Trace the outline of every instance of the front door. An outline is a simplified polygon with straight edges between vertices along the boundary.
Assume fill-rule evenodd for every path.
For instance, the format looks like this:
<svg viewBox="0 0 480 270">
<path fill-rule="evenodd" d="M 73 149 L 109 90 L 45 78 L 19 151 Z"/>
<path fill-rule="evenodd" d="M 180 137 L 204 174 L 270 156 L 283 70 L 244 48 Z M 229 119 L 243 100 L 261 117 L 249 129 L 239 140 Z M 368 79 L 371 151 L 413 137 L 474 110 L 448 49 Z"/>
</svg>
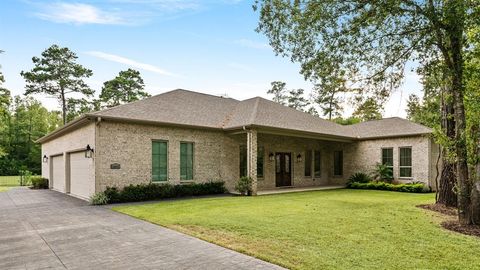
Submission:
<svg viewBox="0 0 480 270">
<path fill-rule="evenodd" d="M 291 180 L 291 153 L 276 153 L 276 186 L 279 187 L 286 186 L 290 186 L 292 185 Z"/>
</svg>

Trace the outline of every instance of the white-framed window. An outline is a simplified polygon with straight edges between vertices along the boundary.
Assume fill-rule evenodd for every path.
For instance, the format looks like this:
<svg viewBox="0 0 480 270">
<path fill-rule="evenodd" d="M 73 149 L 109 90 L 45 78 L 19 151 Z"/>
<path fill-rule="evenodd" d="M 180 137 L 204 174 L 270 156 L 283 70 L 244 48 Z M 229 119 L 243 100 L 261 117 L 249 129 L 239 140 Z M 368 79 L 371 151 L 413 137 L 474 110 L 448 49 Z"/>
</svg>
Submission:
<svg viewBox="0 0 480 270">
<path fill-rule="evenodd" d="M 399 150 L 399 174 L 400 178 L 411 178 L 412 176 L 412 147 L 400 147 Z"/>
</svg>

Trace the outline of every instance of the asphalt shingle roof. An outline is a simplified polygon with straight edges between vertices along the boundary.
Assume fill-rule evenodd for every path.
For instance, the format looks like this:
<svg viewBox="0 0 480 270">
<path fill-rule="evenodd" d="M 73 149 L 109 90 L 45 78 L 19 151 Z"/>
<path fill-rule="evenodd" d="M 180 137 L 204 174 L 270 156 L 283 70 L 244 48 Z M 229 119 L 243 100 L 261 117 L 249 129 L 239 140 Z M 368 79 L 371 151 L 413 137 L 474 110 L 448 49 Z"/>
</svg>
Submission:
<svg viewBox="0 0 480 270">
<path fill-rule="evenodd" d="M 141 100 L 85 115 L 85 117 L 99 117 L 131 121 L 146 122 L 228 130 L 232 130 L 250 126 L 272 128 L 345 138 L 354 139 L 363 139 L 419 135 L 431 133 L 431 129 L 404 119 L 396 117 L 364 122 L 357 124 L 345 126 L 293 109 L 260 97 L 251 98 L 243 101 L 200 93 L 181 89 L 178 89 Z M 61 128 L 38 140 L 41 141 L 48 138 L 58 132 L 66 132 Z"/>
</svg>

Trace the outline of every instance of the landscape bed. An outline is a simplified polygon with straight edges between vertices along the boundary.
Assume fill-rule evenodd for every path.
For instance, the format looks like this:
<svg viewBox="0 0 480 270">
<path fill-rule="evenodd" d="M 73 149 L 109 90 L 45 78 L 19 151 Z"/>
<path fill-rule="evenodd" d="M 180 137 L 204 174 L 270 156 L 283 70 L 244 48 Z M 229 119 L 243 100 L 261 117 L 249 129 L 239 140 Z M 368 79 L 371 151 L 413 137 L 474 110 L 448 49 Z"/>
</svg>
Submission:
<svg viewBox="0 0 480 270">
<path fill-rule="evenodd" d="M 416 207 L 416 205 L 434 203 L 434 194 L 420 194 L 363 190 L 345 190 L 319 191 L 251 197 L 227 197 L 166 201 L 153 204 L 114 207 L 114 210 L 173 229 L 288 268 L 301 269 L 480 269 L 480 239 L 445 230 L 439 225 L 447 218 L 438 213 Z"/>
</svg>

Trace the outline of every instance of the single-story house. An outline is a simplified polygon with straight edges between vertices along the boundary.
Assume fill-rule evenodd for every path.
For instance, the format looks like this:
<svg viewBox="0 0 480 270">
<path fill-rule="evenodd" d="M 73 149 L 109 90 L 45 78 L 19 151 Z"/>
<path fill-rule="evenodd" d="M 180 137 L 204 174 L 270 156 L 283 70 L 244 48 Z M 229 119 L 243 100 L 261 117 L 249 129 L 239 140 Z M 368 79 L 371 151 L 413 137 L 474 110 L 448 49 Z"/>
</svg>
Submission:
<svg viewBox="0 0 480 270">
<path fill-rule="evenodd" d="M 349 176 L 356 172 L 371 172 L 378 162 L 392 167 L 395 181 L 418 181 L 430 185 L 436 174 L 436 162 L 439 148 L 430 139 L 431 130 L 424 126 L 396 117 L 345 126 L 257 97 L 241 101 L 229 98 L 178 89 L 142 100 L 84 115 L 38 140 L 42 146 L 42 176 L 48 178 L 52 189 L 85 199 L 109 186 L 123 187 L 130 184 L 151 183 L 170 183 L 174 184 L 223 180 L 229 190 L 233 190 L 236 182 L 241 176 L 250 176 L 253 180 L 253 191 L 284 187 L 303 187 L 345 184 Z"/>
</svg>

